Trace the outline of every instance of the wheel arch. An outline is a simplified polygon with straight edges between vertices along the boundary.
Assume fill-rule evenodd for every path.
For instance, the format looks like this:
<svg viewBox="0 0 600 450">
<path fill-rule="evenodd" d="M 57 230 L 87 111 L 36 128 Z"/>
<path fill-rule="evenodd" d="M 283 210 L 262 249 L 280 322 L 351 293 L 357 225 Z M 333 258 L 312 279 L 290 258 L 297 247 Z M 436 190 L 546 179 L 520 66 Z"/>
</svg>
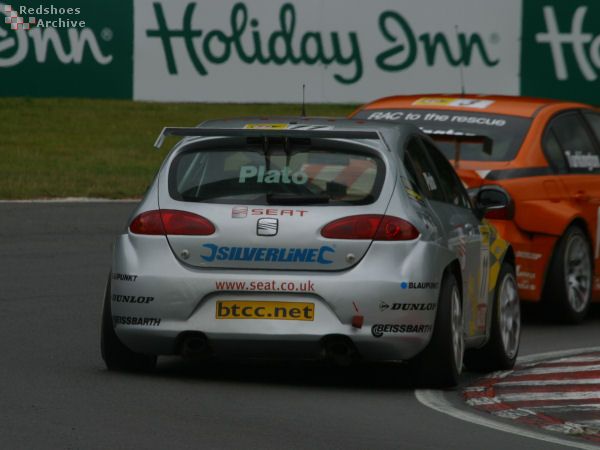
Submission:
<svg viewBox="0 0 600 450">
<path fill-rule="evenodd" d="M 582 229 L 584 233 L 587 238 L 590 249 L 590 253 L 592 257 L 592 274 L 594 273 L 595 259 L 595 243 L 586 221 L 581 217 L 575 217 L 569 224 L 565 229 L 563 233 L 571 226 L 576 226 Z"/>
<path fill-rule="evenodd" d="M 593 246 L 593 240 L 592 242 L 590 231 L 585 220 L 581 217 L 575 217 L 564 229 L 562 235 L 561 233 L 561 237 L 567 229 L 572 226 L 577 226 L 581 228 L 585 233 L 591 246 Z"/>
<path fill-rule="evenodd" d="M 445 277 L 447 273 L 451 273 L 456 279 L 461 296 L 461 300 L 463 297 L 462 295 L 463 293 L 462 273 L 459 261 L 456 258 L 447 265 L 442 276 Z M 464 303 L 464 298 L 463 301 Z"/>
<path fill-rule="evenodd" d="M 537 200 L 535 201 L 529 201 L 515 202 L 515 215 L 514 222 L 520 229 L 526 232 L 547 234 L 557 236 L 561 236 L 568 227 L 576 220 L 581 220 L 585 223 L 579 215 L 579 210 L 571 205 L 565 205 L 547 200 Z"/>
<path fill-rule="evenodd" d="M 505 262 L 507 262 L 513 265 L 513 268 L 516 264 L 516 259 L 514 249 L 510 243 L 502 257 L 501 261 L 500 262 L 501 264 Z"/>
</svg>

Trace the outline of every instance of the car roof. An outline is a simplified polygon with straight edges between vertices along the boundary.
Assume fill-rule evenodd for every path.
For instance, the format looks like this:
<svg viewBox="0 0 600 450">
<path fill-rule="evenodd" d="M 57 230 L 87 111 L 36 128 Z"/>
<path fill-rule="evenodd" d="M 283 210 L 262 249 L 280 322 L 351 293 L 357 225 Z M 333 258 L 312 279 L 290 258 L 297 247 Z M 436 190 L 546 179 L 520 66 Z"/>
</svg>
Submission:
<svg viewBox="0 0 600 450">
<path fill-rule="evenodd" d="M 295 116 L 258 116 L 254 117 L 225 118 L 221 119 L 208 120 L 197 126 L 203 128 L 246 129 L 250 126 L 258 125 L 267 127 L 274 124 L 291 125 L 303 125 L 308 129 L 318 129 L 318 127 L 328 127 L 328 129 L 339 131 L 359 131 L 363 130 L 392 131 L 402 130 L 407 127 L 402 126 L 397 128 L 397 124 L 386 121 L 369 121 L 340 117 L 317 117 Z M 408 128 L 414 130 L 413 126 Z"/>
<path fill-rule="evenodd" d="M 582 103 L 540 98 L 503 95 L 490 95 L 449 93 L 451 94 L 427 94 L 390 96 L 378 99 L 360 107 L 354 114 L 360 110 L 383 109 L 449 109 L 461 111 L 472 111 L 528 117 L 533 117 L 541 109 L 551 105 L 558 105 L 567 108 L 596 108 Z M 456 106 L 447 106 L 434 101 L 430 104 L 415 104 L 419 101 L 436 99 L 444 100 L 451 99 L 463 99 L 488 101 L 493 102 L 484 107 L 478 107 Z"/>
<path fill-rule="evenodd" d="M 279 134 L 283 137 L 291 135 L 318 138 L 332 138 L 345 139 L 344 133 L 348 134 L 347 139 L 356 139 L 359 134 L 364 133 L 363 139 L 367 138 L 365 132 L 372 132 L 370 138 L 382 138 L 388 149 L 395 148 L 410 135 L 415 134 L 424 135 L 416 126 L 406 123 L 398 123 L 383 121 L 351 119 L 340 117 L 273 116 L 272 116 L 228 118 L 208 120 L 200 124 L 195 128 L 200 133 L 203 129 L 210 130 L 210 136 L 220 136 L 219 130 L 238 131 L 238 136 L 242 135 L 247 136 L 255 133 L 259 136 L 264 135 L 274 136 Z M 188 135 L 183 132 L 170 135 L 189 136 L 199 136 L 191 131 Z M 186 130 L 194 130 L 192 127 Z"/>
</svg>

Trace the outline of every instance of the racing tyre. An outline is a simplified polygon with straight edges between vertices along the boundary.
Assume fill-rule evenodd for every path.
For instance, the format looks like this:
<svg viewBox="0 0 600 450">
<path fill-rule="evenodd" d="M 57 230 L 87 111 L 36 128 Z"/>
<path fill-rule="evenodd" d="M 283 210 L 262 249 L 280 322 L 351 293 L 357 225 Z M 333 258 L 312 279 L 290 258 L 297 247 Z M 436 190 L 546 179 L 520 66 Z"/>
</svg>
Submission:
<svg viewBox="0 0 600 450">
<path fill-rule="evenodd" d="M 514 365 L 517 357 L 520 341 L 521 321 L 520 302 L 514 268 L 511 264 L 504 262 L 500 269 L 494 294 L 490 334 L 489 340 L 482 348 L 465 351 L 465 365 L 468 369 L 478 371 L 490 371 L 511 369 Z"/>
<path fill-rule="evenodd" d="M 456 385 L 462 370 L 464 350 L 462 303 L 459 286 L 453 273 L 447 272 L 443 279 L 439 297 L 435 323 L 432 337 L 424 351 L 408 363 L 414 383 L 420 386 L 435 387 L 450 387 Z"/>
<path fill-rule="evenodd" d="M 110 297 L 110 277 L 106 287 L 101 326 L 101 354 L 106 366 L 109 370 L 122 371 L 150 371 L 155 368 L 157 359 L 156 355 L 147 355 L 133 352 L 120 341 L 114 330 L 112 319 Z"/>
<path fill-rule="evenodd" d="M 593 264 L 590 244 L 586 235 L 578 226 L 570 226 L 563 235 L 556 245 L 547 276 L 544 294 L 544 299 L 550 309 L 550 314 L 560 322 L 573 324 L 580 323 L 585 317 L 590 306 L 592 290 Z"/>
</svg>

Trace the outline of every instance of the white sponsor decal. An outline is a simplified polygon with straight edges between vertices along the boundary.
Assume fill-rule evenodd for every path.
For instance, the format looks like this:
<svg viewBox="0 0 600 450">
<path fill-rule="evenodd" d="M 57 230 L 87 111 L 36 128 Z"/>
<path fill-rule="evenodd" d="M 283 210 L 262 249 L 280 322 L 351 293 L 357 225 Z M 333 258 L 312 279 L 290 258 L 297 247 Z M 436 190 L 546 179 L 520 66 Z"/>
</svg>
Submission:
<svg viewBox="0 0 600 450">
<path fill-rule="evenodd" d="M 536 278 L 536 274 L 531 272 L 526 272 L 521 270 L 521 266 L 517 264 L 516 269 L 516 273 L 517 277 L 532 279 L 534 279 Z"/>
<path fill-rule="evenodd" d="M 274 169 L 267 170 L 264 165 L 258 166 L 248 165 L 240 167 L 239 183 L 246 183 L 247 180 L 251 179 L 257 183 L 276 184 L 280 183 L 287 184 L 291 183 L 296 184 L 305 184 L 308 180 L 308 175 L 302 171 L 292 172 L 288 167 L 284 167 L 282 170 Z"/>
<path fill-rule="evenodd" d="M 531 272 L 525 272 L 521 270 L 521 266 L 517 264 L 516 269 L 516 273 L 518 280 L 518 288 L 522 290 L 534 290 L 538 287 L 531 282 L 536 278 L 536 274 Z"/>
<path fill-rule="evenodd" d="M 541 258 L 543 254 L 521 251 L 517 251 L 516 253 L 516 257 L 519 258 L 529 259 L 533 260 L 537 260 Z"/>
<path fill-rule="evenodd" d="M 518 282 L 518 288 L 522 290 L 532 290 L 530 291 L 536 290 L 537 286 L 534 284 L 530 284 L 528 279 L 525 280 L 521 282 Z"/>
<path fill-rule="evenodd" d="M 568 163 L 571 168 L 586 168 L 590 170 L 600 168 L 600 159 L 598 155 L 590 154 L 583 154 L 577 153 L 573 154 L 569 151 L 565 151 Z"/>
<path fill-rule="evenodd" d="M 431 174 L 427 172 L 423 172 L 423 176 L 426 182 L 427 186 L 431 191 L 435 191 L 437 189 L 437 185 L 436 184 L 435 179 Z"/>
<path fill-rule="evenodd" d="M 435 112 L 428 112 L 425 110 L 415 110 L 410 112 L 404 111 L 379 111 L 373 112 L 368 116 L 368 120 L 412 121 L 422 121 L 440 123 L 473 124 L 494 127 L 502 127 L 506 125 L 506 120 L 492 117 L 458 114 L 451 112 L 447 114 Z M 421 127 L 422 131 L 428 134 L 441 134 L 463 136 L 461 135 L 472 136 L 475 134 L 456 130 L 429 130 Z M 439 104 L 444 107 L 448 104 Z"/>
</svg>

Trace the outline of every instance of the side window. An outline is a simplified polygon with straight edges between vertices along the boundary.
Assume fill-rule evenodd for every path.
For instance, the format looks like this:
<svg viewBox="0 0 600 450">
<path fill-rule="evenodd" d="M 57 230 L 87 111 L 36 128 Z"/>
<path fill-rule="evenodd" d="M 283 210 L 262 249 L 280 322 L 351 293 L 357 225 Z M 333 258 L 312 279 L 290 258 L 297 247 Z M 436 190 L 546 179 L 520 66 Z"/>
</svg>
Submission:
<svg viewBox="0 0 600 450">
<path fill-rule="evenodd" d="M 594 133 L 597 141 L 598 142 L 600 143 L 600 114 L 590 111 L 586 111 L 585 110 L 584 115 L 590 125 L 590 126 Z"/>
<path fill-rule="evenodd" d="M 404 166 L 407 177 L 402 177 L 402 182 L 407 193 L 412 197 L 417 200 L 422 201 L 422 197 L 424 196 L 424 190 L 421 186 L 419 179 L 414 167 L 407 154 L 405 154 L 404 159 Z"/>
<path fill-rule="evenodd" d="M 545 155 L 553 169 L 559 173 L 565 173 L 568 171 L 565 157 L 558 141 L 551 126 L 546 131 L 543 138 L 542 145 Z"/>
<path fill-rule="evenodd" d="M 549 131 L 553 133 L 565 158 L 567 166 L 570 172 L 581 173 L 598 172 L 600 169 L 600 156 L 594 142 L 591 137 L 581 116 L 578 112 L 575 111 L 562 114 L 553 119 L 549 127 Z"/>
<path fill-rule="evenodd" d="M 425 148 L 437 170 L 440 183 L 446 192 L 448 198 L 448 202 L 454 205 L 469 208 L 471 207 L 469 197 L 460 179 L 444 155 L 434 146 L 428 142 L 424 141 Z"/>
<path fill-rule="evenodd" d="M 423 147 L 417 138 L 410 138 L 406 147 L 406 155 L 409 160 L 406 164 L 408 166 L 412 165 L 414 169 L 414 173 L 424 195 L 431 200 L 441 201 L 445 201 L 444 191 L 440 184 L 435 171 L 425 152 Z"/>
</svg>

